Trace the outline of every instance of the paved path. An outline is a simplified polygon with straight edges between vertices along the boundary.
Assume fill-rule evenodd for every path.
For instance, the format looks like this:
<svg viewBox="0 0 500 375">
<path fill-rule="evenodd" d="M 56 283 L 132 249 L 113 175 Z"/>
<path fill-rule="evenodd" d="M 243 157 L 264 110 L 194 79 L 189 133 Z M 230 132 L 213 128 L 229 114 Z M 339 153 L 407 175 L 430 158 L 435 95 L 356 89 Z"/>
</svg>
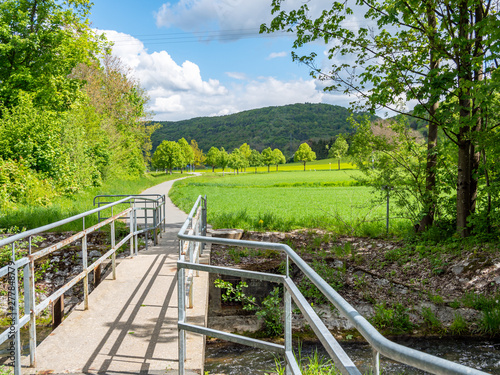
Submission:
<svg viewBox="0 0 500 375">
<path fill-rule="evenodd" d="M 22 371 L 26 374 L 43 373 L 139 374 L 177 374 L 178 363 L 177 330 L 176 326 L 178 314 L 177 307 L 176 265 L 178 250 L 176 235 L 187 215 L 178 209 L 167 199 L 166 217 L 167 221 L 166 233 L 160 239 L 159 246 L 151 247 L 146 251 L 140 251 L 137 257 L 121 259 L 117 269 L 117 279 L 106 278 L 89 296 L 89 310 L 84 311 L 82 305 L 76 307 L 69 317 L 37 347 L 36 368 L 25 367 Z M 196 278 L 194 287 L 196 306 L 188 311 L 188 321 L 202 325 L 206 324 L 206 312 L 208 297 L 208 278 L 206 273 L 200 273 L 200 277 Z M 203 374 L 204 350 L 204 339 L 202 335 L 188 334 L 186 368 L 190 374 Z M 169 181 L 149 189 L 143 193 L 166 194 L 174 181 Z M 27 364 L 28 360 L 24 358 L 22 363 Z"/>
</svg>

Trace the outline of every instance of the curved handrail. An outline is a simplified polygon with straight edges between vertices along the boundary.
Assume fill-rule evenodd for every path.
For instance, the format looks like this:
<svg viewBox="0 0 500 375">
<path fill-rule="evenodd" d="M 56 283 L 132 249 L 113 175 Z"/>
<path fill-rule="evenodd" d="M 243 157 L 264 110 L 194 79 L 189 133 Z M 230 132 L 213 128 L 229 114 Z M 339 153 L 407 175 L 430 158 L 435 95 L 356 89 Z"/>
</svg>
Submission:
<svg viewBox="0 0 500 375">
<path fill-rule="evenodd" d="M 25 238 L 60 226 L 76 220 L 90 215 L 101 211 L 114 206 L 118 204 L 124 203 L 128 200 L 132 198 L 132 196 L 128 196 L 125 198 L 120 200 L 101 207 L 78 214 L 65 219 L 63 219 L 53 223 L 17 234 L 8 237 L 0 241 L 0 247 L 7 245 L 11 243 Z"/>
<path fill-rule="evenodd" d="M 393 342 L 382 335 L 360 314 L 324 280 L 292 249 L 286 244 L 240 240 L 198 236 L 185 234 L 188 220 L 178 233 L 178 238 L 182 240 L 224 245 L 227 245 L 284 251 L 302 271 L 335 306 L 340 311 L 342 315 L 348 319 L 375 350 L 386 357 L 422 370 L 437 374 L 443 374 L 450 375 L 454 374 L 483 375 L 487 373 L 413 349 Z M 196 207 L 201 197 L 200 195 L 194 207 Z M 188 219 L 192 217 L 193 209 Z"/>
</svg>

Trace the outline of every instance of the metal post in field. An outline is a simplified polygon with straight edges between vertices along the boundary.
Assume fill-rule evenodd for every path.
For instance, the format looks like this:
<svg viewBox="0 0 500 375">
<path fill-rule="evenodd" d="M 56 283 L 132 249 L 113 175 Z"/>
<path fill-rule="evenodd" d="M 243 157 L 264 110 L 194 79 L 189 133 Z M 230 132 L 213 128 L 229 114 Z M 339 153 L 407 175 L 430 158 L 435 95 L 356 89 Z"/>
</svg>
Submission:
<svg viewBox="0 0 500 375">
<path fill-rule="evenodd" d="M 389 187 L 387 190 L 387 203 L 386 220 L 386 233 L 388 236 L 389 228 L 389 196 L 390 198 L 389 191 Z"/>
</svg>

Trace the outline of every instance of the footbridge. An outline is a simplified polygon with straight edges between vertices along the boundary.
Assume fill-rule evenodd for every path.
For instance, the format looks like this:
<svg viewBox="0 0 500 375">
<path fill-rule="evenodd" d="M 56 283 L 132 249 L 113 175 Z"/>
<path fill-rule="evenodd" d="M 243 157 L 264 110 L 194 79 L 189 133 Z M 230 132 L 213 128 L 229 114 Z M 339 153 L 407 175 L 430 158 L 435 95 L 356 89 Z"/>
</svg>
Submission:
<svg viewBox="0 0 500 375">
<path fill-rule="evenodd" d="M 167 182 L 136 196 L 99 197 L 96 209 L 65 220 L 0 240 L 0 246 L 12 246 L 12 262 L 0 270 L 0 276 L 7 280 L 12 324 L 0 336 L 0 343 L 7 342 L 10 350 L 7 365 L 12 365 L 16 374 L 203 374 L 205 335 L 275 352 L 282 358 L 287 374 L 301 374 L 301 364 L 296 362 L 292 340 L 292 301 L 300 310 L 334 362 L 339 373 L 357 375 L 361 373 L 303 296 L 288 273 L 292 261 L 343 316 L 347 318 L 373 348 L 372 374 L 381 374 L 381 360 L 388 358 L 434 374 L 486 374 L 480 371 L 397 344 L 385 338 L 288 246 L 283 244 L 207 237 L 207 198 L 200 195 L 188 216 L 173 206 L 166 196 L 172 182 Z M 284 341 L 276 343 L 233 334 L 209 328 L 206 324 L 209 273 L 256 279 L 280 284 L 283 299 Z M 208 245 L 215 244 L 282 251 L 287 256 L 286 274 L 280 275 L 211 266 L 208 261 Z M 41 302 L 36 291 L 37 260 L 63 250 L 65 245 L 81 242 L 82 271 Z M 52 305 L 54 316 L 61 315 L 63 295 L 78 284 L 83 286 L 83 302 L 46 338 L 37 345 L 36 317 Z M 33 236 L 74 220 L 82 220 L 82 231 L 36 252 L 31 246 Z M 90 258 L 88 252 L 88 236 L 99 229 L 110 237 L 110 246 L 99 259 Z M 97 224 L 86 227 L 84 219 L 96 214 L 100 215 Z M 145 234 L 145 250 L 138 251 L 141 233 Z M 19 254 L 17 249 L 23 241 L 28 254 Z M 124 248 L 128 256 L 124 258 L 117 257 L 117 251 Z M 91 273 L 96 286 L 91 294 L 89 287 Z"/>
</svg>

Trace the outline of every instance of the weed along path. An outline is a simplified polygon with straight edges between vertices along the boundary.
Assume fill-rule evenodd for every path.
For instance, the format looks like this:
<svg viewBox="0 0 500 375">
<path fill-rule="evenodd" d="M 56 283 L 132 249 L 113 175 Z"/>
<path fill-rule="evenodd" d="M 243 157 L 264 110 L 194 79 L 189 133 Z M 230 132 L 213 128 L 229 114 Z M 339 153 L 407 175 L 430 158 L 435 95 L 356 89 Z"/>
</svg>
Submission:
<svg viewBox="0 0 500 375">
<path fill-rule="evenodd" d="M 82 303 L 37 347 L 35 368 L 28 367 L 29 358 L 24 358 L 23 372 L 27 374 L 44 373 L 111 373 L 176 374 L 178 365 L 177 322 L 178 318 L 177 303 L 176 264 L 178 256 L 178 243 L 176 235 L 187 215 L 175 207 L 167 197 L 166 216 L 166 231 L 159 240 L 158 246 L 150 246 L 148 250 L 139 251 L 138 256 L 123 258 L 116 269 L 116 280 L 112 280 L 110 274 L 89 296 L 89 309 L 85 311 Z M 208 279 L 203 272 L 195 279 L 194 292 L 197 303 L 193 309 L 188 309 L 188 321 L 203 326 L 206 322 L 206 311 L 208 292 Z M 186 370 L 188 374 L 203 373 L 204 353 L 204 336 L 188 333 Z M 174 181 L 168 181 L 144 191 L 149 194 L 157 193 L 167 195 Z"/>
</svg>

